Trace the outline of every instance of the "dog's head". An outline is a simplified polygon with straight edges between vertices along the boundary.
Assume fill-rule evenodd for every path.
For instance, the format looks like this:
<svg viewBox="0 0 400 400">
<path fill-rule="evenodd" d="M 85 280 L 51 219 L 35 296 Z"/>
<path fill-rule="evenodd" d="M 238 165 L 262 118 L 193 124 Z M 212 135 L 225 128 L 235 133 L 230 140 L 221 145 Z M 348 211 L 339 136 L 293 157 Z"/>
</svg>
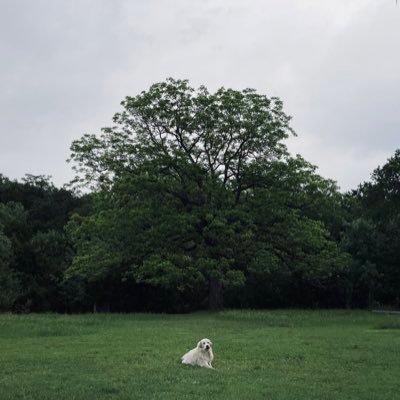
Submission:
<svg viewBox="0 0 400 400">
<path fill-rule="evenodd" d="M 197 347 L 198 348 L 202 350 L 209 351 L 212 347 L 212 343 L 209 339 L 205 338 L 198 342 Z"/>
</svg>

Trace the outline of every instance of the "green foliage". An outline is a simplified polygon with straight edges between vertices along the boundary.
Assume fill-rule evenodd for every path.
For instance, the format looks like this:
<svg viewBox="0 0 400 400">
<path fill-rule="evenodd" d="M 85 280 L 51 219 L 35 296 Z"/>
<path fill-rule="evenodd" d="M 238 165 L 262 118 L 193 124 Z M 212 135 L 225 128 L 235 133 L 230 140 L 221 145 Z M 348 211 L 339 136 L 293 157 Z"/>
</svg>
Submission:
<svg viewBox="0 0 400 400">
<path fill-rule="evenodd" d="M 64 272 L 70 262 L 71 256 L 71 248 L 63 231 L 64 226 L 72 210 L 80 203 L 68 190 L 54 188 L 48 177 L 27 175 L 23 182 L 11 181 L 0 174 L 0 237 L 3 244 L 0 249 L 1 258 L 0 269 L 1 307 L 6 310 L 10 309 L 23 311 L 36 310 L 62 309 L 62 296 L 60 290 Z"/>
<path fill-rule="evenodd" d="M 175 291 L 178 296 L 194 295 L 194 288 L 200 292 L 206 292 L 208 279 L 215 278 L 222 282 L 224 287 L 237 286 L 243 281 L 243 274 L 239 271 L 235 272 L 230 270 L 234 253 L 241 247 L 236 243 L 247 235 L 247 231 L 241 232 L 241 226 L 237 212 L 232 211 L 223 215 L 212 207 L 191 205 L 189 211 L 180 199 L 175 197 L 171 189 L 174 183 L 168 186 L 165 178 L 142 179 L 142 173 L 137 177 L 131 176 L 117 182 L 112 195 L 98 195 L 97 200 L 99 211 L 88 217 L 74 216 L 66 228 L 71 240 L 75 245 L 76 255 L 67 273 L 67 278 L 79 277 L 89 282 L 99 281 L 109 279 L 111 275 L 123 282 L 144 283 Z M 185 200 L 192 195 L 188 190 Z"/>
<path fill-rule="evenodd" d="M 26 214 L 21 204 L 12 202 L 5 204 L 0 204 L 0 310 L 8 310 L 11 308 L 21 292 L 21 282 L 19 277 L 14 268 L 19 260 L 17 256 L 23 245 L 22 241 L 24 237 L 24 229 L 26 222 Z"/>
<path fill-rule="evenodd" d="M 254 179 L 272 160 L 281 158 L 286 152 L 286 148 L 282 141 L 292 132 L 289 123 L 290 118 L 282 110 L 282 103 L 279 99 L 263 96 L 250 89 L 239 91 L 221 88 L 214 94 L 209 93 L 204 86 L 196 90 L 190 87 L 187 81 L 169 79 L 165 82 L 152 85 L 149 90 L 134 97 L 127 97 L 122 103 L 124 110 L 114 116 L 115 127 L 103 129 L 102 136 L 85 135 L 79 140 L 73 142 L 71 160 L 75 162 L 75 169 L 79 174 L 75 181 L 85 184 L 89 183 L 100 188 L 112 184 L 115 178 L 134 170 L 145 161 L 154 160 L 165 163 L 181 160 L 206 172 L 213 179 L 217 179 L 234 191 L 239 198 L 242 191 L 254 184 Z M 178 176 L 180 171 L 174 170 Z"/>
<path fill-rule="evenodd" d="M 100 135 L 85 134 L 71 145 L 71 161 L 77 175 L 71 187 L 92 191 L 79 197 L 67 189 L 57 189 L 47 176 L 27 175 L 21 183 L 0 176 L 0 308 L 7 310 L 87 310 L 93 307 L 98 310 L 185 311 L 202 308 L 220 308 L 225 305 L 242 307 L 321 306 L 373 307 L 377 302 L 400 306 L 400 278 L 400 150 L 372 174 L 371 182 L 367 182 L 351 193 L 341 194 L 335 182 L 320 176 L 316 167 L 298 155 L 290 156 L 284 142 L 293 132 L 281 101 L 277 98 L 258 94 L 253 89 L 237 90 L 221 88 L 211 94 L 204 86 L 194 90 L 187 81 L 170 78 L 133 97 L 126 97 L 122 104 L 122 110 L 113 117 L 114 125 L 103 129 Z"/>
<path fill-rule="evenodd" d="M 347 231 L 344 242 L 354 259 L 353 270 L 353 275 L 358 276 L 359 284 L 363 289 L 364 297 L 368 297 L 368 302 L 371 307 L 376 300 L 383 303 L 390 303 L 396 306 L 400 305 L 400 270 L 398 264 L 400 256 L 400 150 L 396 150 L 394 156 L 388 159 L 387 163 L 374 171 L 371 177 L 371 182 L 367 182 L 359 186 L 358 190 L 353 192 L 352 197 L 351 210 L 357 219 L 353 223 Z"/>
<path fill-rule="evenodd" d="M 289 125 L 290 118 L 283 112 L 282 103 L 278 98 L 269 98 L 250 89 L 239 91 L 222 88 L 211 94 L 204 86 L 193 90 L 186 81 L 169 80 L 151 86 L 149 90 L 122 102 L 123 111 L 114 116 L 115 127 L 103 129 L 101 136 L 85 135 L 71 145 L 71 158 L 78 173 L 75 184 L 90 185 L 97 190 L 95 206 L 90 216 L 72 218 L 66 229 L 76 252 L 66 278 L 80 278 L 89 283 L 114 279 L 133 284 L 147 284 L 174 293 L 177 299 L 199 296 L 196 307 L 202 306 L 208 297 L 209 307 L 221 307 L 224 293 L 230 291 L 243 301 L 241 293 L 250 275 L 258 276 L 264 270 L 264 279 L 269 279 L 273 273 L 288 270 L 286 277 L 300 285 L 308 284 L 320 288 L 344 271 L 350 263 L 331 238 L 328 229 L 338 236 L 342 222 L 337 214 L 341 206 L 341 198 L 334 183 L 317 175 L 314 167 L 299 156 L 293 158 L 289 156 L 283 140 L 293 133 Z"/>
<path fill-rule="evenodd" d="M 13 255 L 11 242 L 3 232 L 3 227 L 0 223 L 0 293 L 0 310 L 7 310 L 11 307 L 18 296 L 20 288 L 20 283 L 14 271 L 10 267 Z"/>
<path fill-rule="evenodd" d="M 190 291 L 196 290 L 196 288 L 205 284 L 205 280 L 204 275 L 200 272 L 198 267 L 194 264 L 192 259 L 188 256 L 180 255 L 168 254 L 163 257 L 156 255 L 151 256 L 145 260 L 142 266 L 135 275 L 138 282 L 144 282 L 149 284 L 163 287 L 167 289 L 173 289 L 179 292 Z"/>
<path fill-rule="evenodd" d="M 0 268 L 8 267 L 11 259 L 12 253 L 12 249 L 10 240 L 6 236 L 3 231 L 3 227 L 4 226 L 0 225 Z"/>
<path fill-rule="evenodd" d="M 0 289 L 1 287 L 0 296 L 0 311 L 7 311 L 11 309 L 20 294 L 21 289 L 21 285 L 17 275 L 14 271 L 9 268 L 5 267 L 0 267 Z"/>
<path fill-rule="evenodd" d="M 114 236 L 116 225 L 116 216 L 105 211 L 97 215 L 84 218 L 77 215 L 73 216 L 66 228 L 71 240 L 75 245 L 76 255 L 73 260 L 72 265 L 67 273 L 67 277 L 77 274 L 82 277 L 92 281 L 103 279 L 107 276 L 108 270 L 114 266 L 118 266 L 121 262 L 121 258 L 117 250 L 121 244 L 118 239 L 120 235 Z"/>
</svg>

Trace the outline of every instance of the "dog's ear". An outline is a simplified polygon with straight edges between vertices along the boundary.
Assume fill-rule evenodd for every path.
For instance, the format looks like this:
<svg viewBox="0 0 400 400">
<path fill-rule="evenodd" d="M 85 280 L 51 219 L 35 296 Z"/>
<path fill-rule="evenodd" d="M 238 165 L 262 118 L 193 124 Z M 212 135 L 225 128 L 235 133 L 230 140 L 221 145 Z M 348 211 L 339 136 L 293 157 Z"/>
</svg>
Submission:
<svg viewBox="0 0 400 400">
<path fill-rule="evenodd" d="M 212 347 L 213 344 L 210 339 L 209 341 L 209 342 Z"/>
<path fill-rule="evenodd" d="M 199 341 L 197 345 L 197 348 L 202 348 L 202 341 Z"/>
</svg>

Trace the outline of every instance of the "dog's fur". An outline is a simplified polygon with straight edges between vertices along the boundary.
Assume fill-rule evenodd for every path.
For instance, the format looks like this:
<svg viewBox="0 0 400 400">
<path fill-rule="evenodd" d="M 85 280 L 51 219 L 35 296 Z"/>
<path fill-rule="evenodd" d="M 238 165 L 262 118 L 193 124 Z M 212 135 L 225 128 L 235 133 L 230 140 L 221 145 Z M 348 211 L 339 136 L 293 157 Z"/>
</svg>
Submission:
<svg viewBox="0 0 400 400">
<path fill-rule="evenodd" d="M 214 357 L 212 349 L 212 343 L 209 339 L 205 338 L 198 342 L 197 347 L 191 350 L 182 356 L 182 363 L 191 365 L 196 366 L 208 368 L 213 368 L 211 364 Z"/>
</svg>

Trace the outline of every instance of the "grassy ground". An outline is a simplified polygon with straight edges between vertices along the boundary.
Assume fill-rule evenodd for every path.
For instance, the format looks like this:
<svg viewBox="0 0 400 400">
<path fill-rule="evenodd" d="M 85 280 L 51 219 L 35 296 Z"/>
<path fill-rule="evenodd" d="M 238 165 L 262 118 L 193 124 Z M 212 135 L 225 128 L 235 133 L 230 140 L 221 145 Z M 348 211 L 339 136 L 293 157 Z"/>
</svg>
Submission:
<svg viewBox="0 0 400 400">
<path fill-rule="evenodd" d="M 371 314 L 365 311 L 291 311 L 227 311 L 215 313 L 198 313 L 187 315 L 160 315 L 142 314 L 120 315 L 0 315 L 0 400 L 15 399 L 83 399 L 275 399 L 374 399 L 400 399 L 400 316 Z M 180 365 L 180 357 L 204 336 L 214 341 L 215 371 Z"/>
</svg>

